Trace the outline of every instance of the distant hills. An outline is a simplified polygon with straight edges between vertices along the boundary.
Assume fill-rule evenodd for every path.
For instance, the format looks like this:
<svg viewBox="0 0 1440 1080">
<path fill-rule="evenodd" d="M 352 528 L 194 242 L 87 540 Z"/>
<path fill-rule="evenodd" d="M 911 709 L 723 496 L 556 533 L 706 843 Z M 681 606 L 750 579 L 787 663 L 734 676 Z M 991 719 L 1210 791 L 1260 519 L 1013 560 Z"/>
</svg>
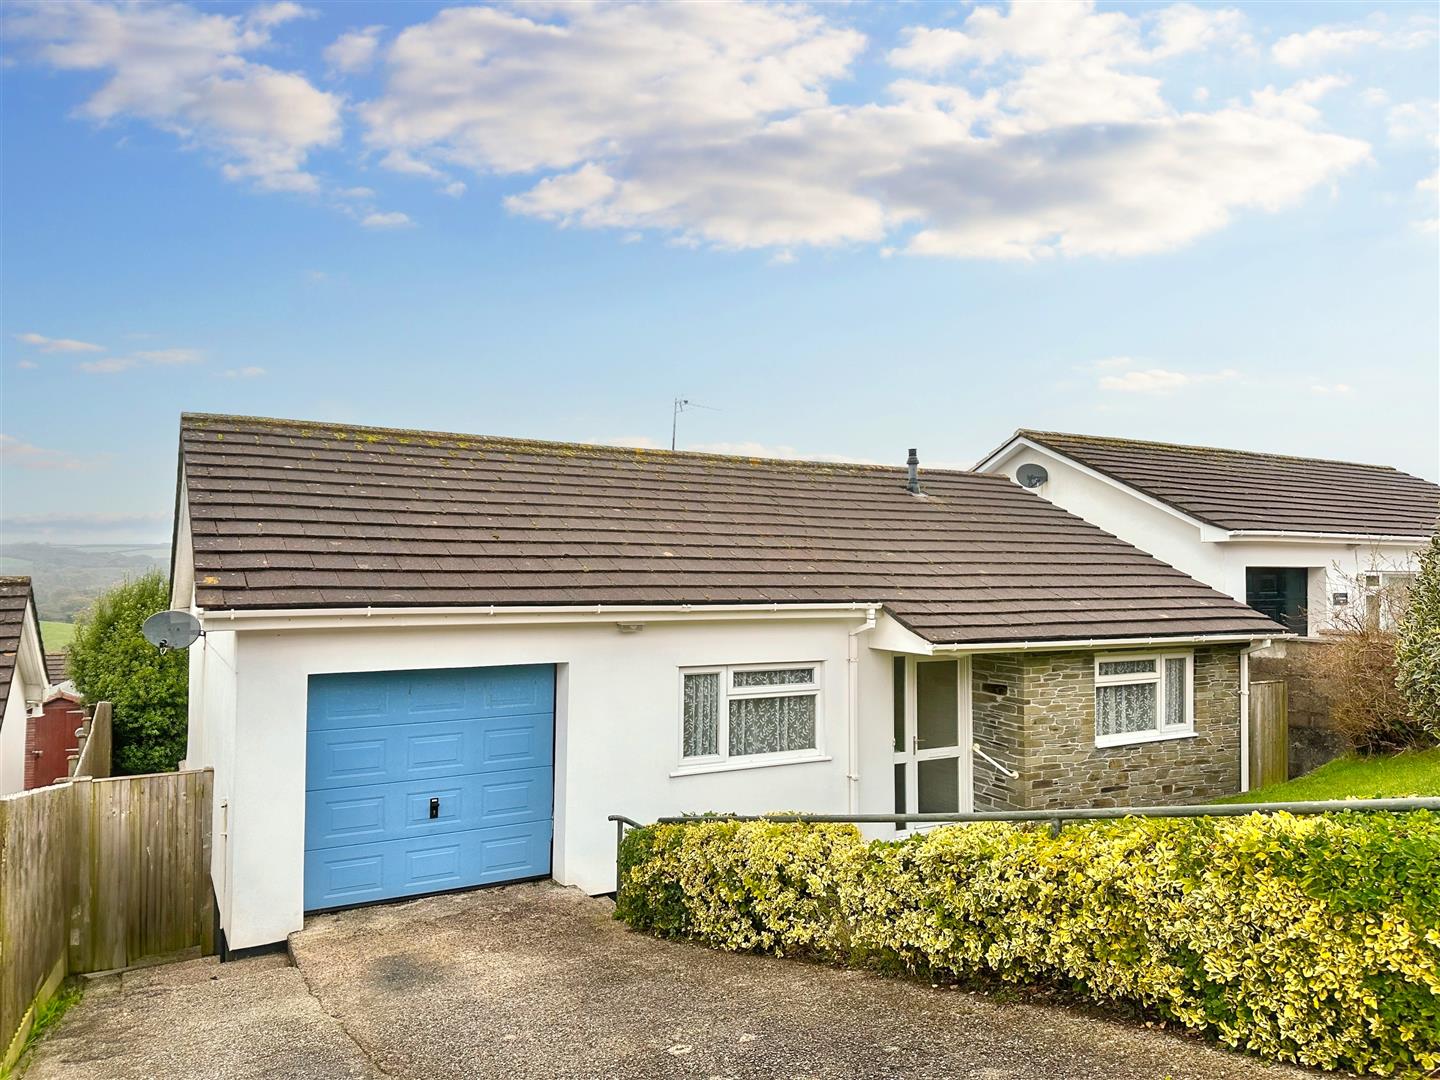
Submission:
<svg viewBox="0 0 1440 1080">
<path fill-rule="evenodd" d="M 103 545 L 75 545 L 40 543 L 18 543 L 5 546 L 0 552 L 0 575 L 27 575 L 32 579 L 41 620 L 71 622 L 110 586 L 157 568 L 166 573 L 169 569 L 169 546 L 164 544 Z"/>
</svg>

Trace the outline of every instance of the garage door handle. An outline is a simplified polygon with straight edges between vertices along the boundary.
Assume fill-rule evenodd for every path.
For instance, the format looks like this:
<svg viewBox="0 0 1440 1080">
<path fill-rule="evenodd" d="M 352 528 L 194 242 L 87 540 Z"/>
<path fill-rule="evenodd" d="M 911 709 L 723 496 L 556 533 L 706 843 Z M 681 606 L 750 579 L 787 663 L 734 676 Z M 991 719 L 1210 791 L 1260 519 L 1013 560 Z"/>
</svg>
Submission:
<svg viewBox="0 0 1440 1080">
<path fill-rule="evenodd" d="M 432 797 L 429 801 L 429 819 L 437 819 L 439 814 L 439 803 L 440 801 L 438 797 Z"/>
</svg>

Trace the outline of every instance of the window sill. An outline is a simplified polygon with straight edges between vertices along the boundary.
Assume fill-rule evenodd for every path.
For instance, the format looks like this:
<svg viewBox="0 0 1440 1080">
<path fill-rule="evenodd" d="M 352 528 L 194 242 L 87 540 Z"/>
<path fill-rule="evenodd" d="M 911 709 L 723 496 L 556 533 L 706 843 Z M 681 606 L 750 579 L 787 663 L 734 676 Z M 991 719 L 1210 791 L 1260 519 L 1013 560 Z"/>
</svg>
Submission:
<svg viewBox="0 0 1440 1080">
<path fill-rule="evenodd" d="M 800 755 L 737 761 L 727 761 L 681 766 L 669 773 L 671 778 L 764 768 L 787 765 L 827 762 L 833 761 L 832 756 L 817 754 Z"/>
<path fill-rule="evenodd" d="M 1096 749 L 1105 749 L 1159 742 L 1163 742 L 1196 738 L 1197 734 L 1193 729 L 1120 736 L 1097 737 L 1095 743 Z"/>
</svg>

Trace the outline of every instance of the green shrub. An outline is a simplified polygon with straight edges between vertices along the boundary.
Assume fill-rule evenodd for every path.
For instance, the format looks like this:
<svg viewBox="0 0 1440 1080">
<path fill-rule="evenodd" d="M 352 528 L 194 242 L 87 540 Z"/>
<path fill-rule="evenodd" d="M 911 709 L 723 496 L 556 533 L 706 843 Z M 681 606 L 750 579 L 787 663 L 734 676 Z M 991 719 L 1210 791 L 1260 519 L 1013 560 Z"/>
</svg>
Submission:
<svg viewBox="0 0 1440 1080">
<path fill-rule="evenodd" d="M 142 637 L 141 628 L 147 617 L 170 606 L 167 580 L 157 571 L 121 584 L 104 593 L 78 622 L 69 653 L 69 673 L 87 702 L 111 701 L 114 707 L 112 765 L 116 775 L 174 770 L 186 751 L 187 719 L 188 654 L 181 649 L 162 654 Z"/>
<path fill-rule="evenodd" d="M 1440 743 L 1440 533 L 1436 533 L 1421 556 L 1419 573 L 1410 593 L 1407 609 L 1402 617 L 1397 637 L 1396 656 L 1397 671 L 1396 684 L 1417 721 L 1426 732 L 1431 743 Z"/>
<path fill-rule="evenodd" d="M 827 960 L 899 968 L 934 978 L 989 979 L 1074 991 L 1098 1002 L 1131 1004 L 1267 1058 L 1388 1075 L 1417 1076 L 1440 1065 L 1440 818 L 1425 811 L 1404 815 L 1358 814 L 1184 819 L 1138 819 L 1071 826 L 1054 838 L 1045 830 L 993 823 L 944 828 L 903 841 L 865 843 L 853 827 L 720 822 L 648 827 L 626 835 L 616 913 L 636 928 L 734 950 L 808 955 Z"/>
</svg>

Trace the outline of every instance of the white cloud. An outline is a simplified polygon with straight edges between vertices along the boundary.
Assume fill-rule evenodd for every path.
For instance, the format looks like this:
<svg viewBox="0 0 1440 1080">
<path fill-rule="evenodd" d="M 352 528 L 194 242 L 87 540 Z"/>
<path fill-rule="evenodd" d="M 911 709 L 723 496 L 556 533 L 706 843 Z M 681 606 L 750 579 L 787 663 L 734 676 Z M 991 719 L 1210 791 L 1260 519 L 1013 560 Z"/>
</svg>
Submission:
<svg viewBox="0 0 1440 1080">
<path fill-rule="evenodd" d="M 100 360 L 81 362 L 78 366 L 81 371 L 91 374 L 114 374 L 131 369 L 138 366 L 138 362 L 133 358 L 108 357 Z"/>
<path fill-rule="evenodd" d="M 64 451 L 39 447 L 7 434 L 0 434 L 0 464 L 34 470 L 79 470 L 93 467 L 99 460 L 94 457 L 80 457 Z"/>
<path fill-rule="evenodd" d="M 247 366 L 242 368 L 228 369 L 216 373 L 217 377 L 231 379 L 260 377 L 266 375 L 266 369 L 258 366 Z"/>
<path fill-rule="evenodd" d="M 1400 142 L 1425 142 L 1440 148 L 1440 101 L 1431 99 L 1414 101 L 1398 104 L 1389 109 L 1386 116 L 1387 131 L 1391 139 Z"/>
<path fill-rule="evenodd" d="M 379 44 L 379 37 L 385 28 L 381 26 L 370 26 L 343 34 L 324 50 L 324 58 L 332 73 L 354 74 L 368 70 L 373 64 Z"/>
<path fill-rule="evenodd" d="M 16 363 L 16 367 L 21 370 L 33 370 L 38 368 L 39 366 L 35 361 L 27 359 L 22 359 Z"/>
<path fill-rule="evenodd" d="M 1188 373 L 1157 368 L 1128 370 L 1122 374 L 1102 376 L 1098 384 L 1102 390 L 1140 394 L 1165 395 L 1202 385 L 1231 381 L 1239 378 L 1239 373 L 1231 369 L 1206 373 Z"/>
<path fill-rule="evenodd" d="M 1362 24 L 1334 24 L 1318 26 L 1304 32 L 1293 33 L 1273 43 L 1270 56 L 1277 62 L 1290 67 L 1311 66 L 1338 56 L 1369 48 L 1400 50 L 1418 48 L 1433 44 L 1437 36 L 1433 22 L 1413 20 L 1403 28 L 1391 28 L 1382 14 Z"/>
<path fill-rule="evenodd" d="M 341 131 L 340 99 L 311 85 L 303 76 L 253 62 L 245 56 L 270 44 L 271 29 L 308 13 L 293 2 L 253 6 L 243 15 L 207 14 L 177 3 L 34 3 L 20 7 L 9 23 L 12 36 L 39 42 L 38 57 L 57 69 L 105 72 L 109 80 L 80 108 L 81 114 L 102 123 L 127 117 L 143 119 L 216 156 L 226 178 L 250 181 L 265 190 L 319 191 L 321 184 L 304 166 L 311 151 L 338 143 Z"/>
<path fill-rule="evenodd" d="M 126 356 L 110 356 L 78 363 L 78 369 L 89 374 L 110 375 L 147 366 L 172 367 L 198 364 L 203 362 L 204 354 L 202 350 L 191 348 L 166 348 L 150 350 L 138 350 Z"/>
<path fill-rule="evenodd" d="M 362 218 L 361 223 L 365 228 L 380 229 L 386 229 L 406 227 L 414 224 L 408 215 L 402 212 L 383 212 L 377 211 L 367 214 Z"/>
<path fill-rule="evenodd" d="M 150 364 L 165 366 L 184 365 L 200 363 L 203 359 L 204 354 L 201 350 L 190 348 L 169 348 L 165 349 L 136 351 L 132 354 L 135 359 Z"/>
<path fill-rule="evenodd" d="M 1051 255 L 1127 255 L 1172 249 L 1225 226 L 1238 211 L 1279 211 L 1368 157 L 1366 143 L 1322 130 L 1316 99 L 1325 86 L 1270 87 L 1207 112 L 1181 112 L 1168 102 L 1155 64 L 1183 52 L 1247 42 L 1244 19 L 1233 10 L 1177 5 L 1136 16 L 1075 4 L 1025 4 L 973 10 L 959 29 L 912 27 L 889 59 L 920 76 L 892 81 L 885 101 L 835 103 L 829 87 L 849 75 L 864 39 L 814 11 L 793 6 L 623 5 L 451 9 L 400 33 L 386 53 L 384 94 L 359 108 L 385 167 L 450 182 L 449 169 L 534 176 L 534 183 L 505 200 L 510 211 L 567 226 L 661 232 L 678 244 L 781 249 L 863 243 L 924 255 L 1027 259 Z M 1001 79 L 982 94 L 969 91 L 977 65 Z"/>
<path fill-rule="evenodd" d="M 1353 389 L 1349 384 L 1341 383 L 1334 383 L 1332 384 L 1322 384 L 1312 385 L 1310 389 L 1314 393 L 1320 395 L 1347 395 L 1351 393 Z"/>
<path fill-rule="evenodd" d="M 547 22 L 528 17 L 529 9 L 453 8 L 401 32 L 388 51 L 386 94 L 362 107 L 372 146 L 488 170 L 515 172 L 571 166 L 621 140 L 645 139 L 659 130 L 672 136 L 731 133 L 778 111 L 824 104 L 823 83 L 844 73 L 864 42 L 862 36 L 797 7 L 726 4 L 611 5 L 535 8 L 556 18 Z"/>
<path fill-rule="evenodd" d="M 50 338 L 31 331 L 14 335 L 18 341 L 37 348 L 41 351 L 47 353 L 103 352 L 105 347 L 100 345 L 74 339 L 62 338 Z"/>
</svg>

